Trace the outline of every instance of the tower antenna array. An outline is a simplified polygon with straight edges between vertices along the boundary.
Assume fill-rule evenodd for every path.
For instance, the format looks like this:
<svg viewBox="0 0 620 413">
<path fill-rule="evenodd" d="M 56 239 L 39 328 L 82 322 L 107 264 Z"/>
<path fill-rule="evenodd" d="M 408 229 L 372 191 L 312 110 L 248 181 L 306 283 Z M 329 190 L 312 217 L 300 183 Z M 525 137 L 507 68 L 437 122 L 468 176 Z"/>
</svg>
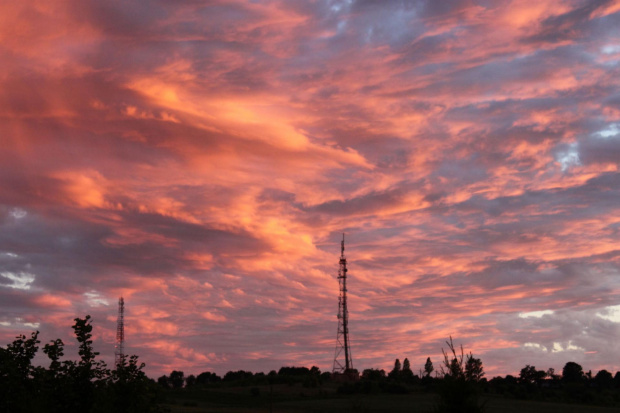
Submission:
<svg viewBox="0 0 620 413">
<path fill-rule="evenodd" d="M 123 362 L 124 354 L 124 301 L 123 297 L 120 297 L 118 307 L 117 330 L 116 334 L 115 355 L 115 365 L 118 366 Z"/>
<path fill-rule="evenodd" d="M 344 254 L 345 246 L 344 232 L 341 244 L 341 254 L 339 264 L 338 278 L 339 282 L 339 297 L 338 318 L 337 341 L 333 364 L 333 373 L 345 373 L 353 369 L 350 345 L 348 325 L 347 290 L 346 284 L 347 274 L 347 262 Z M 341 359 L 344 355 L 344 360 Z"/>
</svg>

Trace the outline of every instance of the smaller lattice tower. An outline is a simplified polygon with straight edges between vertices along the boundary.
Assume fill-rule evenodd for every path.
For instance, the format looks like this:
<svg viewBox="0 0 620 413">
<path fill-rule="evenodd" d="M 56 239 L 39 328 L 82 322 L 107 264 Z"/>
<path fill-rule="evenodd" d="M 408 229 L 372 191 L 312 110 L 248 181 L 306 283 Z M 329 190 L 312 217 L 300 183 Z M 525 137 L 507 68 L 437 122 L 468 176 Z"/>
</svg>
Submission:
<svg viewBox="0 0 620 413">
<path fill-rule="evenodd" d="M 124 331 L 124 301 L 123 297 L 120 297 L 118 307 L 117 330 L 116 334 L 115 355 L 115 365 L 118 366 L 122 361 L 124 357 L 124 338 L 125 340 Z"/>
<path fill-rule="evenodd" d="M 344 254 L 345 246 L 344 233 L 341 243 L 341 254 L 339 264 L 338 278 L 339 282 L 339 297 L 338 318 L 337 341 L 333 364 L 333 373 L 345 373 L 353 369 L 352 359 L 350 345 L 348 323 L 347 292 L 346 279 L 347 281 L 347 262 Z M 344 355 L 344 360 L 341 359 Z"/>
</svg>

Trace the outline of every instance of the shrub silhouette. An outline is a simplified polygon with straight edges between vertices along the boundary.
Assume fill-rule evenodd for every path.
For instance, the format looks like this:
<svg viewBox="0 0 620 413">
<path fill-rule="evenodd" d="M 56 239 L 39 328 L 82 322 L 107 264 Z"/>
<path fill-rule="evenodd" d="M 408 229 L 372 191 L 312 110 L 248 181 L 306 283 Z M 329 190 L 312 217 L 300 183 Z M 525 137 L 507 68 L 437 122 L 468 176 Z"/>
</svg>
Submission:
<svg viewBox="0 0 620 413">
<path fill-rule="evenodd" d="M 481 359 L 475 359 L 471 352 L 465 360 L 462 344 L 460 347 L 460 355 L 455 347 L 451 335 L 450 340 L 445 342 L 448 346 L 448 353 L 442 349 L 444 357 L 442 369 L 443 379 L 438 389 L 439 395 L 439 402 L 436 408 L 436 413 L 477 413 L 484 412 L 484 404 L 480 402 L 480 392 L 477 383 L 484 374 Z"/>
</svg>

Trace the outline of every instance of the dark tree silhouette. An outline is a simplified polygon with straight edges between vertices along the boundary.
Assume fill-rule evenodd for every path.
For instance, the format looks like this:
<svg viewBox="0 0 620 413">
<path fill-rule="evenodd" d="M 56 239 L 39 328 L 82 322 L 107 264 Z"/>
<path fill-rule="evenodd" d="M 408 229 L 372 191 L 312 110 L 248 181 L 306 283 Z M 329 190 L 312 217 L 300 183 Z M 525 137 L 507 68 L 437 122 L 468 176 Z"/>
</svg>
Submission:
<svg viewBox="0 0 620 413">
<path fill-rule="evenodd" d="M 34 378 L 36 371 L 31 363 L 38 349 L 39 339 L 38 341 L 38 331 L 32 333 L 30 339 L 23 335 L 17 336 L 15 340 L 5 348 L 0 349 L 0 411 L 13 412 L 25 412 L 32 411 L 35 407 L 31 396 L 35 387 Z"/>
<path fill-rule="evenodd" d="M 427 357 L 427 359 L 424 368 L 425 376 L 429 378 L 434 370 L 433 364 L 430 357 Z"/>
<path fill-rule="evenodd" d="M 467 357 L 465 365 L 465 378 L 470 381 L 479 382 L 485 374 L 483 368 L 482 361 L 478 358 L 474 358 L 471 352 Z"/>
<path fill-rule="evenodd" d="M 365 380 L 376 381 L 380 381 L 386 378 L 386 374 L 384 370 L 382 369 L 365 369 L 362 374 L 362 378 Z"/>
<path fill-rule="evenodd" d="M 77 364 L 73 364 L 69 365 L 69 373 L 73 380 L 73 389 L 76 396 L 74 401 L 75 405 L 72 407 L 77 411 L 89 411 L 93 405 L 94 399 L 95 388 L 100 385 L 99 381 L 109 374 L 104 362 L 95 360 L 99 353 L 93 350 L 91 315 L 87 315 L 84 319 L 78 318 L 74 319 L 75 323 L 72 327 L 79 345 L 78 352 L 80 359 Z"/>
<path fill-rule="evenodd" d="M 184 372 L 175 370 L 170 373 L 169 379 L 168 379 L 173 389 L 180 389 L 183 387 L 184 381 Z"/>
<path fill-rule="evenodd" d="M 56 339 L 45 345 L 43 351 L 48 357 L 51 361 L 49 369 L 55 375 L 59 372 L 61 365 L 59 360 L 64 354 L 64 342 L 60 339 Z"/>
<path fill-rule="evenodd" d="M 479 390 L 476 378 L 479 380 L 483 374 L 482 363 L 479 359 L 475 359 L 471 353 L 468 356 L 467 361 L 471 360 L 469 371 L 464 360 L 464 351 L 462 345 L 460 347 L 460 355 L 455 347 L 451 336 L 449 341 L 445 341 L 449 349 L 447 353 L 442 347 L 442 352 L 444 356 L 444 362 L 441 368 L 444 377 L 439 388 L 439 403 L 437 407 L 437 412 L 442 413 L 456 412 L 473 413 L 484 412 L 484 404 L 480 402 Z"/>
<path fill-rule="evenodd" d="M 399 377 L 401 370 L 401 363 L 399 359 L 395 359 L 394 366 L 392 370 L 388 375 L 388 377 L 395 379 L 396 379 Z"/>
<path fill-rule="evenodd" d="M 555 373 L 555 369 L 553 368 L 549 368 L 546 373 L 546 376 L 551 379 L 555 381 L 560 379 L 560 376 L 556 374 Z"/>
<path fill-rule="evenodd" d="M 405 358 L 403 362 L 402 369 L 401 373 L 400 374 L 401 378 L 405 381 L 411 381 L 414 377 L 408 358 Z"/>
<path fill-rule="evenodd" d="M 463 366 L 464 352 L 461 344 L 460 351 L 460 355 L 458 355 L 453 343 L 452 336 L 446 343 L 449 349 L 449 353 L 445 352 L 442 347 L 442 351 L 444 358 L 444 362 L 442 368 L 442 372 L 443 376 L 449 376 L 456 379 L 464 378 L 464 364 Z M 448 354 L 451 353 L 451 356 Z"/>
<path fill-rule="evenodd" d="M 584 374 L 582 366 L 574 362 L 567 362 L 563 368 L 562 374 L 562 378 L 564 382 L 571 383 L 577 383 L 583 381 L 584 377 Z"/>
<path fill-rule="evenodd" d="M 613 387 L 614 381 L 612 374 L 606 370 L 600 370 L 596 375 L 594 379 L 594 381 L 599 388 L 609 388 Z"/>
<path fill-rule="evenodd" d="M 185 382 L 186 387 L 193 387 L 196 383 L 196 376 L 192 375 L 188 375 L 190 376 L 186 377 Z"/>
<path fill-rule="evenodd" d="M 199 374 L 196 378 L 196 383 L 202 385 L 204 385 L 218 382 L 222 380 L 221 377 L 217 376 L 217 374 L 209 372 L 204 372 Z M 274 370 L 274 375 L 278 374 Z"/>
<path fill-rule="evenodd" d="M 32 366 L 32 361 L 38 349 L 38 332 L 33 333 L 29 339 L 21 335 L 4 349 L 0 347 L 0 412 L 66 412 L 70 411 L 91 412 L 102 412 L 113 411 L 122 413 L 137 412 L 149 412 L 156 408 L 149 381 L 142 371 L 144 364 L 138 364 L 138 356 L 131 356 L 128 362 L 125 358 L 115 371 L 108 370 L 103 362 L 96 360 L 97 352 L 93 349 L 91 317 L 87 315 L 85 318 L 75 318 L 73 328 L 78 343 L 79 361 L 61 361 L 64 351 L 64 344 L 60 339 L 54 340 L 45 345 L 43 351 L 50 360 L 49 368 Z"/>
<path fill-rule="evenodd" d="M 525 384 L 532 384 L 537 383 L 542 380 L 547 376 L 547 373 L 541 370 L 536 370 L 535 366 L 526 365 L 520 372 L 519 378 L 519 382 Z"/>
<path fill-rule="evenodd" d="M 128 357 L 123 354 L 115 370 L 111 371 L 107 381 L 107 387 L 106 398 L 113 409 L 108 409 L 119 413 L 126 412 L 134 412 L 149 411 L 155 406 L 151 399 L 154 397 L 150 389 L 150 381 L 142 370 L 146 364 L 138 362 L 138 356 L 134 355 Z"/>
<path fill-rule="evenodd" d="M 230 371 L 225 374 L 222 380 L 225 382 L 231 382 L 245 380 L 250 380 L 254 377 L 253 373 L 249 371 L 240 370 L 238 371 Z"/>
<path fill-rule="evenodd" d="M 399 359 L 397 359 L 399 358 L 395 359 L 394 366 L 392 371 L 396 372 L 400 372 L 401 370 L 401 363 Z"/>
<path fill-rule="evenodd" d="M 167 389 L 171 388 L 171 384 L 168 376 L 164 375 L 163 375 L 159 377 L 158 377 L 157 381 L 158 385 L 159 385 L 164 388 Z"/>
</svg>

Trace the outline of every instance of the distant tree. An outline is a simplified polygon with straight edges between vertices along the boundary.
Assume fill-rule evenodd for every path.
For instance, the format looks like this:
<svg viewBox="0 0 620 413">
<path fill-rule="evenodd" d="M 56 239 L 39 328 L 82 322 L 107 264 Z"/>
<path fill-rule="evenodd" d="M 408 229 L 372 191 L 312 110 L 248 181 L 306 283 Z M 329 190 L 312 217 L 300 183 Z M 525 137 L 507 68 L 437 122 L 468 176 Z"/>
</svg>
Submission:
<svg viewBox="0 0 620 413">
<path fill-rule="evenodd" d="M 276 384 L 279 380 L 277 373 L 275 370 L 271 370 L 267 375 L 267 380 L 270 385 Z"/>
<path fill-rule="evenodd" d="M 399 378 L 401 370 L 401 363 L 399 359 L 397 359 L 399 358 L 395 359 L 394 366 L 392 370 L 388 375 L 388 377 L 395 379 Z"/>
<path fill-rule="evenodd" d="M 613 379 L 614 381 L 614 385 L 617 389 L 618 388 L 620 387 L 620 371 L 619 371 L 617 372 L 616 372 Z"/>
<path fill-rule="evenodd" d="M 546 372 L 541 370 L 536 370 L 535 366 L 526 365 L 520 372 L 519 378 L 519 382 L 525 384 L 530 384 L 537 383 L 548 375 Z"/>
<path fill-rule="evenodd" d="M 185 380 L 185 386 L 188 387 L 193 387 L 196 383 L 196 376 L 192 375 L 189 375 Z"/>
<path fill-rule="evenodd" d="M 306 376 L 310 374 L 310 370 L 306 367 L 281 367 L 278 372 L 279 377 L 280 376 Z"/>
<path fill-rule="evenodd" d="M 233 382 L 238 381 L 249 380 L 253 378 L 253 373 L 248 371 L 247 372 L 243 370 L 238 370 L 240 371 L 230 371 L 225 374 L 222 380 L 225 382 Z"/>
<path fill-rule="evenodd" d="M 172 387 L 168 376 L 164 375 L 161 375 L 157 380 L 157 383 L 162 387 L 167 389 Z"/>
<path fill-rule="evenodd" d="M 401 368 L 401 363 L 399 359 L 397 359 L 399 358 L 395 359 L 394 366 L 392 371 L 396 372 L 396 373 L 400 372 L 402 367 Z"/>
<path fill-rule="evenodd" d="M 430 357 L 427 357 L 427 359 L 424 368 L 425 376 L 429 378 L 434 370 L 433 364 Z"/>
<path fill-rule="evenodd" d="M 196 383 L 199 384 L 204 385 L 218 382 L 222 380 L 221 377 L 217 376 L 217 374 L 210 372 L 204 372 L 199 374 L 196 378 Z M 274 370 L 274 374 L 276 374 L 275 372 Z"/>
<path fill-rule="evenodd" d="M 583 381 L 584 378 L 584 374 L 582 366 L 574 362 L 567 362 L 564 367 L 562 373 L 562 380 L 568 383 L 575 383 Z"/>
<path fill-rule="evenodd" d="M 180 389 L 183 387 L 184 381 L 184 372 L 175 370 L 170 373 L 169 380 L 170 384 L 173 389 Z"/>
<path fill-rule="evenodd" d="M 556 374 L 555 373 L 555 369 L 553 368 L 549 368 L 546 373 L 546 377 L 547 377 L 555 381 L 560 379 L 560 376 Z"/>
<path fill-rule="evenodd" d="M 508 386 L 514 386 L 518 383 L 517 378 L 511 375 L 506 375 L 504 380 Z"/>
<path fill-rule="evenodd" d="M 470 381 L 479 382 L 485 374 L 482 363 L 481 359 L 477 358 L 474 358 L 472 353 L 470 352 L 466 359 L 465 368 L 465 378 Z"/>
<path fill-rule="evenodd" d="M 332 373 L 328 371 L 321 373 L 320 378 L 321 382 L 326 382 L 331 380 L 332 378 Z"/>
<path fill-rule="evenodd" d="M 611 373 L 606 370 L 600 370 L 596 375 L 594 379 L 594 381 L 599 388 L 609 388 L 613 387 L 614 381 L 614 379 Z"/>
<path fill-rule="evenodd" d="M 402 370 L 400 374 L 401 378 L 406 381 L 410 381 L 413 379 L 414 375 L 411 369 L 410 363 L 407 357 L 403 360 Z"/>
<path fill-rule="evenodd" d="M 370 368 L 372 369 L 365 369 L 362 374 L 362 378 L 365 380 L 378 381 L 380 381 L 386 378 L 386 375 L 385 370 L 381 369 L 374 369 Z"/>
</svg>

